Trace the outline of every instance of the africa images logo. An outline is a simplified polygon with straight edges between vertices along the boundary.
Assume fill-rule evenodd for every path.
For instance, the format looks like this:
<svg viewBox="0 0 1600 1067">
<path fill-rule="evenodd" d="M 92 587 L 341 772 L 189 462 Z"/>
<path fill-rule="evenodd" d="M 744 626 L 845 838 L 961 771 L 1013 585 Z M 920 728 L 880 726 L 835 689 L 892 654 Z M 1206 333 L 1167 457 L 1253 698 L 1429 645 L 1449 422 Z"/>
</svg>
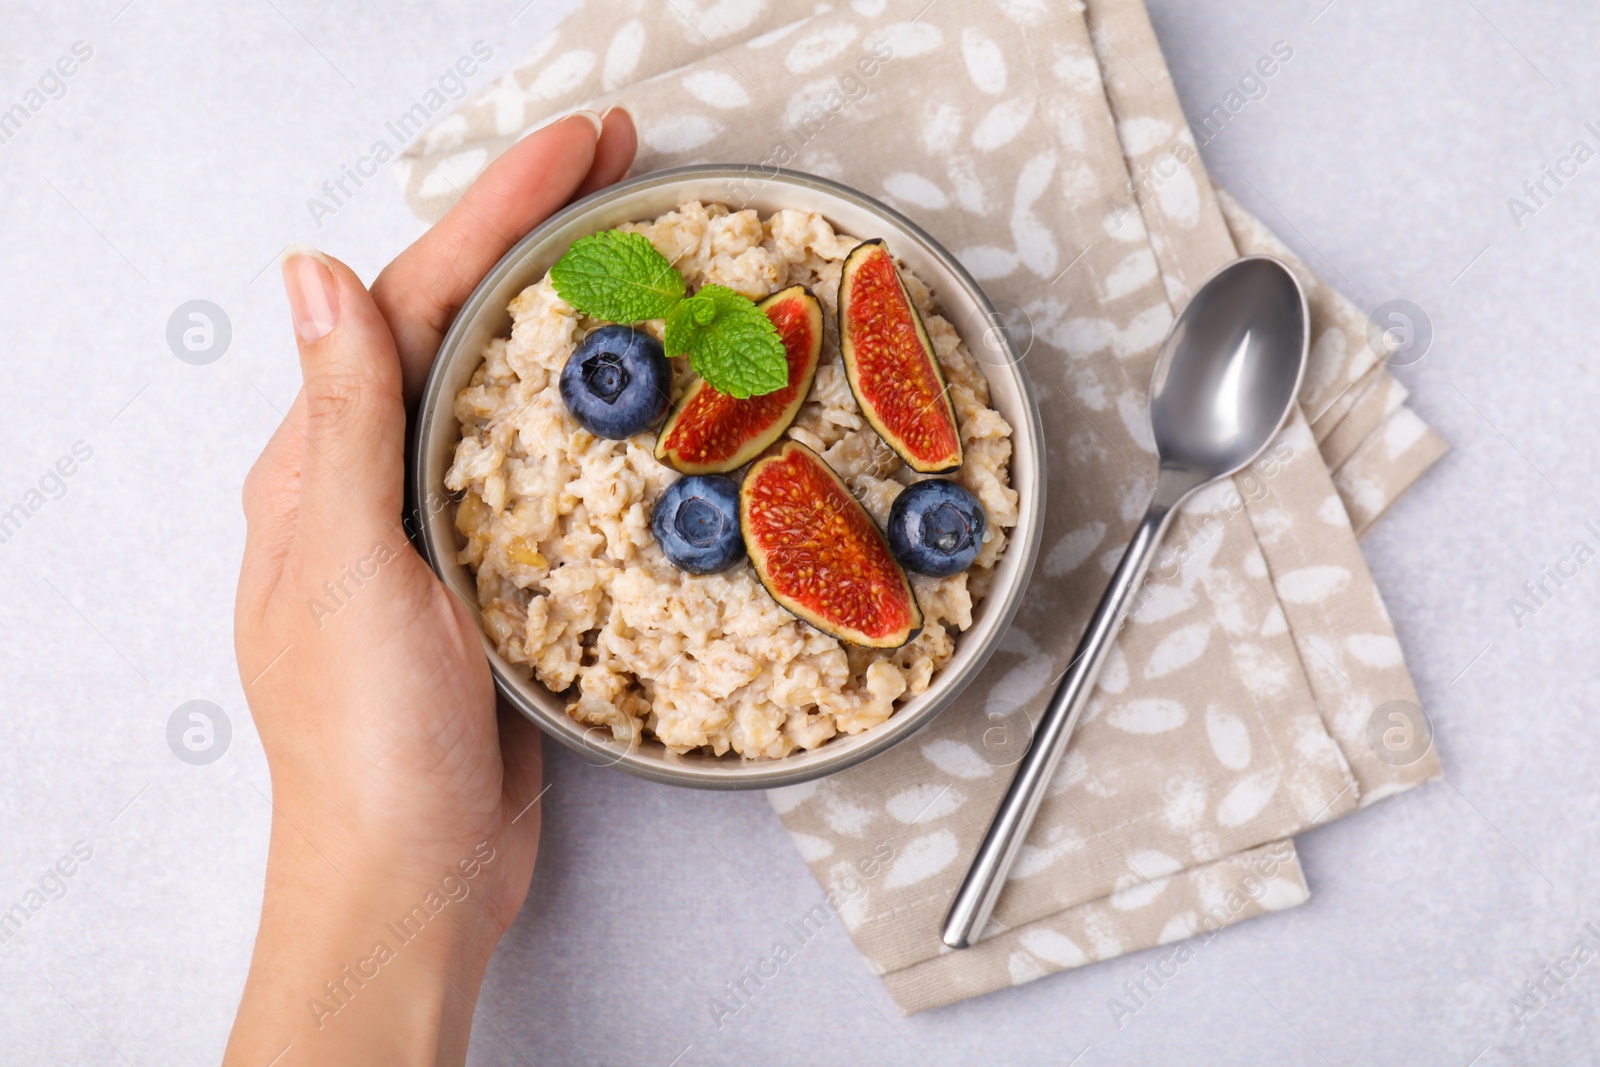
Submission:
<svg viewBox="0 0 1600 1067">
<path fill-rule="evenodd" d="M 94 49 L 87 41 L 79 40 L 36 80 L 35 84 L 24 91 L 19 100 L 8 107 L 0 106 L 0 145 L 6 144 L 19 135 L 32 118 L 50 103 L 65 96 L 68 90 L 68 82 L 94 55 Z"/>
<path fill-rule="evenodd" d="M 1586 140 L 1581 138 L 1574 141 L 1567 152 L 1542 165 L 1538 176 L 1523 182 L 1519 191 L 1520 195 L 1508 197 L 1507 206 L 1511 221 L 1516 229 L 1521 230 L 1527 219 L 1535 215 L 1552 201 L 1568 183 L 1579 176 L 1582 167 L 1595 157 L 1596 149 Z M 1600 127 L 1592 120 L 1584 123 L 1584 130 L 1600 144 Z"/>
<path fill-rule="evenodd" d="M 460 57 L 435 80 L 413 103 L 394 118 L 384 123 L 385 136 L 376 139 L 365 153 L 350 163 L 341 164 L 338 175 L 322 182 L 321 195 L 307 198 L 306 205 L 313 222 L 320 230 L 324 219 L 338 213 L 366 183 L 428 127 L 432 121 L 448 104 L 464 99 L 469 89 L 468 79 L 479 73 L 494 54 L 493 47 L 481 39 L 472 43 L 469 53 Z"/>
<path fill-rule="evenodd" d="M 320 1031 L 331 1018 L 343 1011 L 369 983 L 376 980 L 404 948 L 422 936 L 430 923 L 453 904 L 459 906 L 471 895 L 473 882 L 497 857 L 497 852 L 488 840 L 477 843 L 470 855 L 461 859 L 406 912 L 383 926 L 383 936 L 376 938 L 369 954 L 343 966 L 333 980 L 325 981 L 319 994 L 307 998 L 306 1006 Z"/>
</svg>

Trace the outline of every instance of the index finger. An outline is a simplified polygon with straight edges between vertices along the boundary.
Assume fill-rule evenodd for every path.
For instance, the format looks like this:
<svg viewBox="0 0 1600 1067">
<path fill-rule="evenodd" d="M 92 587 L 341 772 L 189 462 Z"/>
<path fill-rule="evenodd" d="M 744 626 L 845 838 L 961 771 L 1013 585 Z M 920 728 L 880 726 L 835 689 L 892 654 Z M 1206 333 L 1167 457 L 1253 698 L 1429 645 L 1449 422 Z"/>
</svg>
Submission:
<svg viewBox="0 0 1600 1067">
<path fill-rule="evenodd" d="M 407 406 L 416 402 L 449 322 L 483 276 L 523 236 L 575 196 L 619 179 L 632 161 L 635 139 L 633 124 L 626 111 L 615 107 L 603 119 L 589 111 L 572 114 L 524 137 L 491 164 L 442 219 L 384 269 L 371 287 L 372 296 L 391 328 L 400 357 Z"/>
</svg>

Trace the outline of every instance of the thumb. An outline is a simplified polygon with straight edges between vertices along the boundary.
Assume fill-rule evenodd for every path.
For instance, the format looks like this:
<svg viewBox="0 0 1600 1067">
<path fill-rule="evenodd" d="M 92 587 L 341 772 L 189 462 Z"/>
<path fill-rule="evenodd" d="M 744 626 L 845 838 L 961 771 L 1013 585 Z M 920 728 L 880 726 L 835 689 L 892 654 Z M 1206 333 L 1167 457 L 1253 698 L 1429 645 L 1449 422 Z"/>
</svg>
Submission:
<svg viewBox="0 0 1600 1067">
<path fill-rule="evenodd" d="M 299 349 L 304 385 L 305 416 L 301 508 L 302 521 L 327 532 L 344 528 L 354 517 L 379 519 L 393 525 L 402 507 L 405 422 L 399 359 L 389 327 L 358 277 L 345 265 L 304 244 L 291 246 L 283 256 L 282 271 Z"/>
</svg>

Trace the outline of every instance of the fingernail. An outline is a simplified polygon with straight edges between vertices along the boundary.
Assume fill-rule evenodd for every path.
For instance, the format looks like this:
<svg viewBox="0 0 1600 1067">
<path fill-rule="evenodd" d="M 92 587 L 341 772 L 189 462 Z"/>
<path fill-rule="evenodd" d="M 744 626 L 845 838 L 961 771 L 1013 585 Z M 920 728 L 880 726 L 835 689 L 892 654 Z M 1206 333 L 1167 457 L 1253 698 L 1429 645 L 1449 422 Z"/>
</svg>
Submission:
<svg viewBox="0 0 1600 1067">
<path fill-rule="evenodd" d="M 329 334 L 337 324 L 339 308 L 337 284 L 326 257 L 313 246 L 298 243 L 288 246 L 282 258 L 282 272 L 294 327 L 301 340 L 308 343 L 317 341 Z"/>
<path fill-rule="evenodd" d="M 582 109 L 571 113 L 568 117 L 581 117 L 587 120 L 593 126 L 597 139 L 600 135 L 603 128 L 603 121 L 601 116 L 593 110 L 587 109 Z"/>
<path fill-rule="evenodd" d="M 619 111 L 626 115 L 635 127 L 638 127 L 637 116 L 629 104 L 619 102 L 608 108 L 601 116 L 602 122 L 606 119 L 610 117 L 613 112 Z"/>
</svg>

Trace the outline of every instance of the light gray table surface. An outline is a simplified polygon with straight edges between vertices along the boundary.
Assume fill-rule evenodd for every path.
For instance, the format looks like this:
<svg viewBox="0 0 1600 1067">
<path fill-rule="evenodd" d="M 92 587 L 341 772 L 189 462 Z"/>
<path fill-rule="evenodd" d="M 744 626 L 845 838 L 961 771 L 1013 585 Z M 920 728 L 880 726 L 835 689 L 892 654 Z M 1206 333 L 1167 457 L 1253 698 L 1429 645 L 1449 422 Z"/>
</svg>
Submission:
<svg viewBox="0 0 1600 1067">
<path fill-rule="evenodd" d="M 1506 203 L 1581 140 L 1600 150 L 1600 15 L 1591 4 L 1499 0 L 1150 2 L 1175 80 L 1191 116 L 1209 109 L 1279 39 L 1295 56 L 1204 151 L 1214 176 L 1363 307 L 1402 297 L 1426 309 L 1435 337 L 1424 360 L 1399 371 L 1416 409 L 1454 449 L 1366 539 L 1366 550 L 1436 728 L 1448 778 L 1299 838 L 1311 903 L 1224 932 L 1119 1029 L 1106 1002 L 1158 955 L 1132 955 L 906 1020 L 833 924 L 722 1030 L 713 1025 L 708 1000 L 821 893 L 761 796 L 668 793 L 549 748 L 544 844 L 528 906 L 491 963 L 469 1058 L 474 1064 L 1068 1064 L 1204 1063 L 1478 1065 L 1594 1063 L 1600 966 L 1592 957 L 1518 1030 L 1508 999 L 1600 922 L 1599 562 L 1590 561 L 1519 627 L 1506 602 L 1600 526 L 1595 335 L 1600 324 L 1600 160 L 1587 163 L 1518 225 Z M 335 5 L 296 0 L 102 0 L 71 4 L 32 0 L 0 7 L 0 108 L 8 107 L 80 39 L 93 55 L 0 151 L 0 511 L 21 500 L 78 441 L 93 454 L 0 550 L 0 911 L 81 841 L 93 854 L 0 953 L 0 1059 L 8 1063 L 199 1064 L 218 1060 L 241 988 L 258 911 L 268 819 L 267 772 L 234 669 L 230 613 L 243 532 L 238 485 L 299 380 L 274 259 L 288 240 L 315 240 L 370 277 L 420 230 L 388 175 L 369 182 L 319 229 L 305 204 L 479 38 L 495 50 L 481 86 L 529 48 L 565 7 L 563 0 Z M 220 761 L 191 767 L 169 752 L 165 725 L 176 706 L 196 698 L 224 708 L 234 737 Z M 224 308 L 233 336 L 224 357 L 205 367 L 179 362 L 164 339 L 173 309 L 198 297 Z"/>
</svg>

